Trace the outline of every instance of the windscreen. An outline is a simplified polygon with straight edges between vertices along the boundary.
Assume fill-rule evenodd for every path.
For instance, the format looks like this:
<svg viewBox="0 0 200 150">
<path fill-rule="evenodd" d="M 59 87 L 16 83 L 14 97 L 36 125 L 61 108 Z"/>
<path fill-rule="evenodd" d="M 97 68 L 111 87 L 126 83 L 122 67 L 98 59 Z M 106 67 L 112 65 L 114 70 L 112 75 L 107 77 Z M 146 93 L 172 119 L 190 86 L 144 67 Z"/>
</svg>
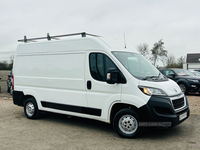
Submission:
<svg viewBox="0 0 200 150">
<path fill-rule="evenodd" d="M 194 74 L 187 70 L 181 69 L 174 69 L 175 72 L 180 76 L 196 76 Z"/>
<path fill-rule="evenodd" d="M 113 54 L 122 64 L 133 76 L 139 79 L 146 79 L 150 77 L 156 77 L 160 76 L 160 72 L 148 61 L 140 54 L 129 52 L 112 52 Z"/>
</svg>

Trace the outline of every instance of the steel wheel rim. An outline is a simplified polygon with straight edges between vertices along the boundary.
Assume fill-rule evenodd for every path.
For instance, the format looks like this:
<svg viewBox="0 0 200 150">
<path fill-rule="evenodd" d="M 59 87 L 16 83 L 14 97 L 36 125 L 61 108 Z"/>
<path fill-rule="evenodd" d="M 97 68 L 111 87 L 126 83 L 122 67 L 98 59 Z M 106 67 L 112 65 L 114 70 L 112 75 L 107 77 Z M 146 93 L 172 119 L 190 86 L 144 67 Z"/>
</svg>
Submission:
<svg viewBox="0 0 200 150">
<path fill-rule="evenodd" d="M 185 85 L 181 84 L 179 86 L 182 92 L 185 93 L 186 89 Z"/>
<path fill-rule="evenodd" d="M 28 116 L 33 116 L 35 109 L 33 103 L 29 102 L 26 104 L 26 112 Z"/>
<path fill-rule="evenodd" d="M 121 131 L 126 134 L 132 134 L 136 131 L 138 127 L 138 123 L 136 119 L 131 115 L 125 115 L 121 117 L 119 121 L 118 125 Z"/>
</svg>

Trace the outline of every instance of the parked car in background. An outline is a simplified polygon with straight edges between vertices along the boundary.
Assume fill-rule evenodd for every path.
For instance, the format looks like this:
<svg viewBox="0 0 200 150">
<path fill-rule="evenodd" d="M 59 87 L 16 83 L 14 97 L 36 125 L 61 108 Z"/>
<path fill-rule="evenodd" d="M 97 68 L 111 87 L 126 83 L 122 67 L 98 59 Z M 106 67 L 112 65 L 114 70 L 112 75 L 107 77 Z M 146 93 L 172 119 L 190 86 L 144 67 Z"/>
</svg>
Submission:
<svg viewBox="0 0 200 150">
<path fill-rule="evenodd" d="M 9 75 L 8 74 L 7 85 L 7 92 L 11 94 L 12 96 L 13 92 L 13 88 L 12 87 L 13 83 L 12 74 L 12 69 Z"/>
<path fill-rule="evenodd" d="M 200 76 L 200 72 L 196 71 L 189 71 L 191 72 L 196 76 Z"/>
<path fill-rule="evenodd" d="M 194 71 L 200 72 L 200 69 L 195 69 Z"/>
<path fill-rule="evenodd" d="M 187 94 L 189 92 L 200 92 L 200 77 L 194 75 L 194 74 L 187 70 L 175 68 L 167 68 L 165 69 L 161 69 L 160 72 L 167 77 L 173 80 L 178 84 L 181 89 L 183 93 Z"/>
</svg>

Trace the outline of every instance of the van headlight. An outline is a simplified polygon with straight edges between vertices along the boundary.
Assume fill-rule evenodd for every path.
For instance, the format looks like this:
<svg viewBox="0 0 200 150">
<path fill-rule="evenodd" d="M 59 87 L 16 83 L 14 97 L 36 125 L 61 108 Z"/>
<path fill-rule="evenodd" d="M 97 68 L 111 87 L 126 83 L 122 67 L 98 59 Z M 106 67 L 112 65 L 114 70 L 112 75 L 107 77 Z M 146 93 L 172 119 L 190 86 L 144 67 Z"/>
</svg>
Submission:
<svg viewBox="0 0 200 150">
<path fill-rule="evenodd" d="M 151 95 L 158 95 L 167 96 L 167 94 L 162 90 L 157 88 L 147 87 L 143 87 L 139 86 L 139 88 L 144 94 Z"/>
</svg>

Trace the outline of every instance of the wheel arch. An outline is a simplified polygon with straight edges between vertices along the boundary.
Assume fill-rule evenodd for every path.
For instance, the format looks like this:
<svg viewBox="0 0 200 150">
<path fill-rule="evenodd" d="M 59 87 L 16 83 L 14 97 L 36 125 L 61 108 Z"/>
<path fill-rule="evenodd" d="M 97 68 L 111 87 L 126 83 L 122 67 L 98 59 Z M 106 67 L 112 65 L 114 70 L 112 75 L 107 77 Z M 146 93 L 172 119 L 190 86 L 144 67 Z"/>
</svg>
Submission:
<svg viewBox="0 0 200 150">
<path fill-rule="evenodd" d="M 127 109 L 126 108 L 134 110 L 135 112 L 139 114 L 139 110 L 136 106 L 124 103 L 115 103 L 112 107 L 111 109 L 109 118 L 111 118 L 109 120 L 112 125 L 113 119 L 116 113 L 123 109 Z"/>
<path fill-rule="evenodd" d="M 177 83 L 178 85 L 182 83 L 185 84 L 187 84 L 185 85 L 189 87 L 189 83 L 187 81 L 183 80 L 178 80 Z"/>
<path fill-rule="evenodd" d="M 34 98 L 36 100 L 34 96 L 30 95 L 24 95 L 23 102 L 23 107 L 24 105 L 26 100 L 30 98 Z"/>
</svg>

